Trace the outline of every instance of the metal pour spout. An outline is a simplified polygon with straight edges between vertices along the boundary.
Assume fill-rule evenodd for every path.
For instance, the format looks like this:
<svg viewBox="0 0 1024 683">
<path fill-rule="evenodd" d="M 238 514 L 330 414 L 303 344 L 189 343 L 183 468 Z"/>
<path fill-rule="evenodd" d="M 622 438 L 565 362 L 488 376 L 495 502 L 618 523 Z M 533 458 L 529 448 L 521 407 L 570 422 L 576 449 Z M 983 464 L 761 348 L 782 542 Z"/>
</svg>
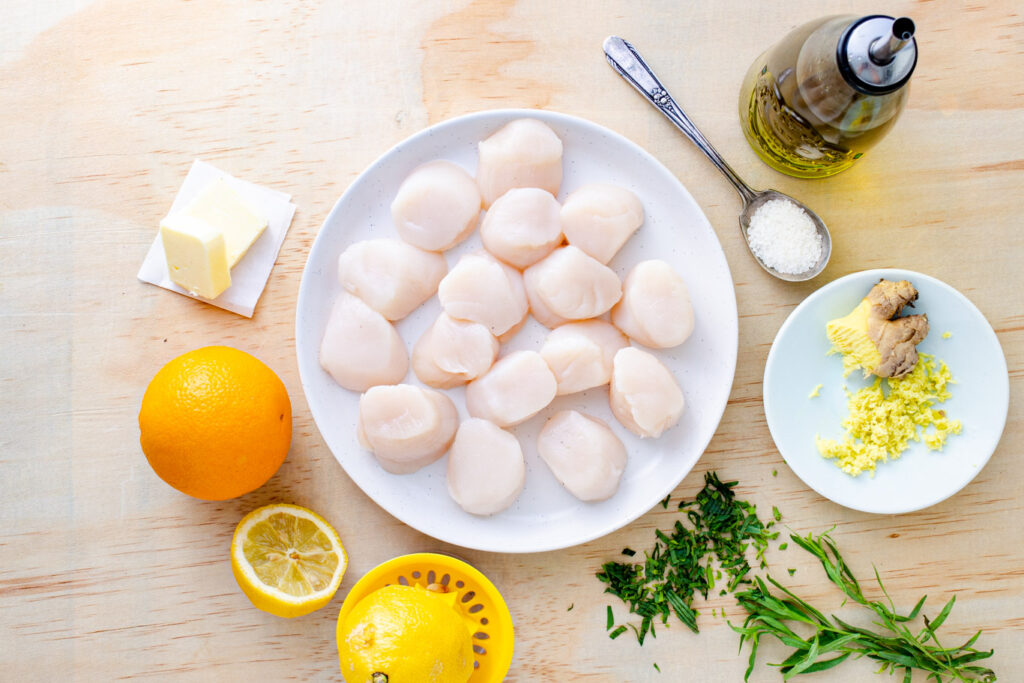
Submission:
<svg viewBox="0 0 1024 683">
<path fill-rule="evenodd" d="M 889 64 L 892 60 L 894 55 L 906 45 L 913 37 L 915 30 L 915 23 L 909 17 L 902 17 L 895 20 L 892 25 L 892 32 L 888 38 L 881 37 L 872 42 L 869 48 L 870 59 L 880 66 Z"/>
</svg>

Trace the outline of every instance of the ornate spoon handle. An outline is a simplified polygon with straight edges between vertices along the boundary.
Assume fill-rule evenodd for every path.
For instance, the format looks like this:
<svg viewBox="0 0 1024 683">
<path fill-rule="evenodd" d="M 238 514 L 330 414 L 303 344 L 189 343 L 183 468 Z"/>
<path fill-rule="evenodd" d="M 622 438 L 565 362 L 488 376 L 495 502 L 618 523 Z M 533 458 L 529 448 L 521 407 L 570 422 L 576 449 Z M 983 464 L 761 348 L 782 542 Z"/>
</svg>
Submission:
<svg viewBox="0 0 1024 683">
<path fill-rule="evenodd" d="M 739 177 L 690 120 L 664 87 L 650 68 L 631 44 L 616 36 L 610 36 L 604 42 L 604 51 L 607 59 L 614 69 L 651 103 L 657 107 L 685 136 L 690 139 L 729 180 L 741 196 L 745 205 L 752 201 L 758 193 L 752 189 Z"/>
</svg>

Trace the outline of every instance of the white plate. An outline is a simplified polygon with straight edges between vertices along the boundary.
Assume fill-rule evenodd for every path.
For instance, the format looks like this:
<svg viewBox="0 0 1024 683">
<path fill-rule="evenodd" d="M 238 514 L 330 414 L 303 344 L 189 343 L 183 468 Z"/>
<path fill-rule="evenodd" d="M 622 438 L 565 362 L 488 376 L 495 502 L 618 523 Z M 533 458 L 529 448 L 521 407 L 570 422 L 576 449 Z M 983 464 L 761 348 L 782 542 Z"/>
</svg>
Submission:
<svg viewBox="0 0 1024 683">
<path fill-rule="evenodd" d="M 464 547 L 501 552 L 536 552 L 568 547 L 605 535 L 637 518 L 672 491 L 695 464 L 717 428 L 731 389 L 737 353 L 737 312 L 731 276 L 717 237 L 696 203 L 676 178 L 652 156 L 620 135 L 582 119 L 556 113 L 531 110 L 495 110 L 466 115 L 431 126 L 394 147 L 364 171 L 338 201 L 317 236 L 304 271 L 297 304 L 296 343 L 301 380 L 313 417 L 328 446 L 350 477 L 374 501 L 403 522 L 438 539 Z M 490 518 L 471 516 L 450 500 L 445 483 L 446 457 L 412 475 L 387 474 L 356 441 L 357 394 L 340 388 L 318 364 L 318 351 L 332 302 L 340 290 L 336 277 L 336 259 L 348 244 L 373 237 L 395 237 L 388 207 L 400 183 L 417 165 L 438 158 L 448 159 L 475 173 L 477 143 L 514 118 L 534 117 L 550 125 L 564 142 L 564 177 L 559 199 L 586 182 L 605 181 L 628 187 L 640 197 L 646 210 L 646 222 L 610 265 L 622 276 L 639 260 L 658 257 L 671 263 L 687 280 L 695 311 L 696 327 L 692 337 L 681 347 L 656 353 L 674 373 L 685 394 L 687 408 L 680 423 L 657 440 L 640 440 L 618 424 L 610 414 L 606 387 L 559 398 L 540 415 L 513 429 L 523 445 L 527 469 L 525 489 L 512 507 Z M 605 420 L 628 447 L 629 459 L 618 493 L 609 500 L 594 504 L 582 503 L 562 488 L 536 453 L 536 434 L 553 411 L 575 407 Z M 436 296 L 396 326 L 409 349 L 440 311 Z M 532 319 L 502 350 L 539 349 L 547 330 Z M 450 265 L 463 253 L 481 248 L 478 233 L 446 254 Z M 463 418 L 467 417 L 461 389 L 449 391 Z M 405 381 L 420 384 L 411 371 Z"/>
<path fill-rule="evenodd" d="M 1008 413 L 1009 379 L 1004 355 L 995 333 L 980 311 L 961 293 L 935 278 L 907 270 L 881 269 L 850 274 L 824 286 L 806 299 L 790 314 L 777 335 L 768 356 L 763 385 L 764 412 L 773 438 L 785 461 L 806 484 L 826 498 L 847 507 L 871 513 L 898 514 L 926 508 L 948 498 L 969 483 L 984 466 L 999 442 Z M 912 442 L 898 460 L 878 463 L 874 479 L 867 472 L 852 478 L 817 452 L 814 436 L 840 439 L 844 433 L 841 422 L 848 412 L 844 384 L 853 392 L 868 384 L 857 371 L 843 380 L 841 355 L 826 356 L 831 346 L 824 329 L 827 321 L 849 313 L 880 279 L 909 280 L 920 292 L 912 313 L 927 313 L 931 330 L 918 349 L 946 362 L 956 383 L 951 389 L 952 397 L 940 406 L 952 418 L 963 421 L 963 433 L 950 436 L 942 451 L 931 451 L 922 443 Z M 818 383 L 824 384 L 819 397 L 809 399 L 809 394 Z"/>
</svg>

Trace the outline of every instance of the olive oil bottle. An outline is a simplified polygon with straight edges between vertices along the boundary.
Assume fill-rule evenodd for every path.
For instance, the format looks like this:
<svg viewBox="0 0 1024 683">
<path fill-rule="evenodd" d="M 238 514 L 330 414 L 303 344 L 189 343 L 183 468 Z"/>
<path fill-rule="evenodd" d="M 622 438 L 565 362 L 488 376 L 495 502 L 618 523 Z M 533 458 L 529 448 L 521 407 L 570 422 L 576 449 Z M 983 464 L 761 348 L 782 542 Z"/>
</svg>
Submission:
<svg viewBox="0 0 1024 683">
<path fill-rule="evenodd" d="M 848 168 L 889 131 L 906 104 L 910 78 L 918 60 L 912 20 L 875 15 L 866 17 L 841 16 L 819 19 L 796 29 L 754 61 L 741 86 L 739 111 L 742 128 L 754 151 L 771 167 L 793 176 L 811 178 L 831 176 Z"/>
</svg>

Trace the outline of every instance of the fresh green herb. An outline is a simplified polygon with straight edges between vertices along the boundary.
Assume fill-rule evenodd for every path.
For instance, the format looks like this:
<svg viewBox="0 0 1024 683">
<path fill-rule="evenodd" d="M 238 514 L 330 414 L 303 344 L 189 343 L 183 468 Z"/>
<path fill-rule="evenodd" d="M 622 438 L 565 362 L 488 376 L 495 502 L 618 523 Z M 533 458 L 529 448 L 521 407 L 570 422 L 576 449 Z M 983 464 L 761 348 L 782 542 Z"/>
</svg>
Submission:
<svg viewBox="0 0 1024 683">
<path fill-rule="evenodd" d="M 777 477 L 777 470 L 773 469 L 771 474 L 772 474 L 773 477 Z"/>
<path fill-rule="evenodd" d="M 613 631 L 609 634 L 609 638 L 613 640 L 618 637 L 627 630 L 625 626 L 620 625 Z"/>
<path fill-rule="evenodd" d="M 784 542 L 779 544 L 778 549 L 783 551 L 787 549 L 788 547 L 788 542 Z"/>
<path fill-rule="evenodd" d="M 877 619 L 872 623 L 881 630 L 875 631 L 850 625 L 834 616 L 829 618 L 769 576 L 766 582 L 757 576 L 755 586 L 736 595 L 739 604 L 748 612 L 742 627 L 729 625 L 741 635 L 741 643 L 750 642 L 751 650 L 744 680 L 748 680 L 756 662 L 757 649 L 761 638 L 771 636 L 793 649 L 793 653 L 778 665 L 786 680 L 798 674 L 827 670 L 850 658 L 867 657 L 881 664 L 878 672 L 895 673 L 902 669 L 905 683 L 910 682 L 913 670 L 928 671 L 928 680 L 941 683 L 945 680 L 990 683 L 997 679 L 993 670 L 974 663 L 992 656 L 993 651 L 980 651 L 972 647 L 981 634 L 980 630 L 959 647 L 945 648 L 939 644 L 936 632 L 949 616 L 956 599 L 954 595 L 933 620 L 923 617 L 924 628 L 915 634 L 906 624 L 918 617 L 927 596 L 922 597 L 908 614 L 900 616 L 876 569 L 875 578 L 885 597 L 885 601 L 871 601 L 864 596 L 858 581 L 839 553 L 832 538 L 826 533 L 816 537 L 791 535 L 791 541 L 818 558 L 830 581 L 840 588 L 847 598 L 873 612 Z M 806 637 L 799 635 L 790 625 L 797 626 Z M 782 592 L 773 594 L 771 586 Z"/>
<path fill-rule="evenodd" d="M 745 557 L 747 546 L 753 547 L 756 559 L 762 569 L 767 566 L 763 556 L 769 541 L 778 537 L 778 532 L 769 532 L 756 515 L 756 506 L 746 501 L 736 500 L 732 489 L 737 485 L 735 481 L 722 483 L 714 472 L 705 475 L 705 486 L 695 497 L 700 513 L 688 512 L 688 517 L 704 538 L 708 540 L 721 568 L 728 575 L 728 590 L 733 591 L 739 584 L 751 582 L 747 577 L 751 568 Z"/>
<path fill-rule="evenodd" d="M 611 630 L 614 625 L 614 618 L 612 609 L 610 605 L 607 608 L 606 630 Z"/>
<path fill-rule="evenodd" d="M 660 668 L 656 662 L 652 664 L 654 668 L 658 673 L 662 673 L 661 672 Z"/>
<path fill-rule="evenodd" d="M 669 501 L 671 497 L 671 494 L 668 494 L 661 502 L 661 506 L 662 504 L 663 509 L 667 509 Z"/>
<path fill-rule="evenodd" d="M 636 555 L 636 551 L 628 547 L 625 547 L 621 552 L 621 554 L 627 556 L 631 557 Z"/>
<path fill-rule="evenodd" d="M 574 603 L 573 603 L 567 608 L 567 612 L 570 611 L 572 611 L 574 607 Z"/>
<path fill-rule="evenodd" d="M 693 502 L 680 502 L 679 509 L 686 509 L 687 527 L 678 519 L 668 533 L 656 529 L 656 542 L 639 563 L 606 562 L 596 577 L 607 585 L 605 591 L 620 598 L 641 620 L 638 628 L 630 623 L 641 645 L 649 634 L 655 638 L 655 619 L 666 625 L 672 614 L 692 631 L 698 632 L 697 613 L 692 606 L 697 593 L 706 598 L 715 585 L 715 578 L 724 575 L 727 585 L 723 592 L 735 590 L 739 585 L 752 583 L 748 576 L 752 568 L 746 558 L 746 549 L 752 546 L 761 567 L 765 566 L 763 555 L 769 541 L 778 537 L 778 532 L 769 532 L 757 516 L 755 506 L 745 501 L 736 500 L 733 489 L 737 482 L 722 482 L 714 472 L 705 474 L 705 485 Z M 715 558 L 721 570 L 717 575 L 711 563 Z"/>
<path fill-rule="evenodd" d="M 793 576 L 795 574 L 797 570 L 794 568 L 788 568 L 787 571 L 789 575 L 789 576 Z"/>
<path fill-rule="evenodd" d="M 776 522 L 781 521 L 782 517 L 781 513 L 778 508 L 779 507 L 773 506 L 772 510 L 773 514 L 773 517 Z"/>
</svg>

